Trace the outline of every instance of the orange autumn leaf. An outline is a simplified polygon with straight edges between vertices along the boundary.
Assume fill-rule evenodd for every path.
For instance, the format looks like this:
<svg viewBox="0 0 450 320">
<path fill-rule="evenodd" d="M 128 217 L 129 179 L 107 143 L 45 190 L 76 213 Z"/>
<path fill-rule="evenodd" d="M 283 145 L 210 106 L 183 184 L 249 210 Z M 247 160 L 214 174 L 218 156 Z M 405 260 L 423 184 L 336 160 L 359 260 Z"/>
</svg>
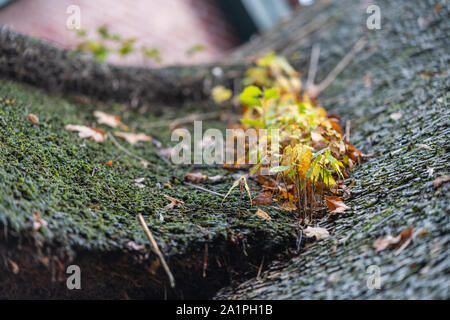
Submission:
<svg viewBox="0 0 450 320">
<path fill-rule="evenodd" d="M 331 212 L 331 214 L 341 213 L 345 211 L 345 210 L 349 208 L 342 200 L 340 197 L 334 196 L 325 196 L 326 204 L 328 208 Z"/>
<path fill-rule="evenodd" d="M 259 217 L 267 220 L 271 220 L 271 217 L 264 211 L 260 209 L 258 209 L 255 213 L 255 215 Z"/>
<path fill-rule="evenodd" d="M 31 113 L 27 115 L 26 119 L 32 123 L 36 125 L 39 125 L 39 118 L 35 115 Z"/>
<path fill-rule="evenodd" d="M 309 168 L 311 163 L 312 155 L 310 148 L 303 144 L 299 143 L 294 146 L 287 146 L 283 152 L 282 165 L 285 166 L 290 166 L 294 163 L 297 167 L 298 173 L 301 178 L 304 179 Z"/>
</svg>

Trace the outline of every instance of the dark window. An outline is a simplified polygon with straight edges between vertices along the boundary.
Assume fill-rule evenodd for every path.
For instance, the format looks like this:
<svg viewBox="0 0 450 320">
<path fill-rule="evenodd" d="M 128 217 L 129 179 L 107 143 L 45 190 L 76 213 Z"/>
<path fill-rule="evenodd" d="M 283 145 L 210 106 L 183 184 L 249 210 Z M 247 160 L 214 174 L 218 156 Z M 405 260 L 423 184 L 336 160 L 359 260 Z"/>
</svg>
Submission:
<svg viewBox="0 0 450 320">
<path fill-rule="evenodd" d="M 16 0 L 0 0 L 0 9 L 9 4 L 15 1 Z"/>
</svg>

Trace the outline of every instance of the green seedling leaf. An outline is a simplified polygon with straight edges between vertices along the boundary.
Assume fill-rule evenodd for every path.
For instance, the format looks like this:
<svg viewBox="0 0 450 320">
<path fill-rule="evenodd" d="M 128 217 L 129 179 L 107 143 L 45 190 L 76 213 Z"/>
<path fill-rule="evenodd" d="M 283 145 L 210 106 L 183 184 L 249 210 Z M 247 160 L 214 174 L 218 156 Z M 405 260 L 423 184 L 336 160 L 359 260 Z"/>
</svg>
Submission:
<svg viewBox="0 0 450 320">
<path fill-rule="evenodd" d="M 242 177 L 245 177 L 243 176 L 234 181 L 233 185 L 230 188 L 227 193 L 222 200 L 221 205 L 222 207 L 224 200 L 225 202 L 225 199 L 229 196 L 233 189 L 234 189 L 238 186 L 241 181 Z"/>
<path fill-rule="evenodd" d="M 250 106 L 260 106 L 262 105 L 260 99 L 257 97 L 261 96 L 262 92 L 258 87 L 254 86 L 249 86 L 244 89 L 240 96 L 240 101 L 244 104 Z"/>
<path fill-rule="evenodd" d="M 224 197 L 221 203 L 221 207 L 223 204 L 223 203 L 228 196 L 229 196 L 233 189 L 235 189 L 241 183 L 243 183 L 246 190 L 248 194 L 250 201 L 251 207 L 252 205 L 252 199 L 250 190 L 245 176 L 242 176 L 235 180 L 233 184 L 230 188 L 227 193 Z"/>
<path fill-rule="evenodd" d="M 264 91 L 264 98 L 268 100 L 271 99 L 278 99 L 280 96 L 277 89 L 273 88 L 272 89 L 268 89 Z"/>
<path fill-rule="evenodd" d="M 243 124 L 244 124 L 257 128 L 264 128 L 265 126 L 264 122 L 262 120 L 254 119 L 242 119 L 239 121 Z"/>
</svg>

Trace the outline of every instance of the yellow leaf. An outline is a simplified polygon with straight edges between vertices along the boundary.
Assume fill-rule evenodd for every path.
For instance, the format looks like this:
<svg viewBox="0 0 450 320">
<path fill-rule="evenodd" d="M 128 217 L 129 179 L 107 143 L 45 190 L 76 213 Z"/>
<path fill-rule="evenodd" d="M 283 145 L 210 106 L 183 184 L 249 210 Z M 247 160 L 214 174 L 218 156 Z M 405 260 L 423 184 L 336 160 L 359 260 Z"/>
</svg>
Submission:
<svg viewBox="0 0 450 320">
<path fill-rule="evenodd" d="M 232 96 L 232 91 L 228 89 L 227 89 L 223 86 L 217 86 L 212 89 L 212 97 L 214 101 L 218 104 L 219 104 L 230 99 Z"/>
<path fill-rule="evenodd" d="M 312 155 L 310 148 L 302 143 L 298 143 L 297 145 L 293 146 L 289 146 L 284 149 L 282 161 L 283 166 L 288 166 L 295 162 L 298 169 L 298 173 L 301 178 L 304 179 L 309 168 L 311 163 Z"/>
</svg>

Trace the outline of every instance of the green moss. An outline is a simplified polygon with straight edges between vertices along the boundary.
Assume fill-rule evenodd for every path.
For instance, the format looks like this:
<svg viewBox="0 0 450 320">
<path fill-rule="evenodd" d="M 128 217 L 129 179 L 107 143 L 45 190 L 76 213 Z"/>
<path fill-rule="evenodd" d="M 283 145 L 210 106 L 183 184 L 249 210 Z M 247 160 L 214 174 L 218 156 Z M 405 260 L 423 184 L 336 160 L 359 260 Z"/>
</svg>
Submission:
<svg viewBox="0 0 450 320">
<path fill-rule="evenodd" d="M 254 217 L 255 208 L 249 209 L 244 202 L 242 219 L 237 219 L 238 194 L 234 194 L 220 207 L 221 198 L 193 189 L 178 183 L 187 172 L 200 171 L 209 175 L 228 175 L 228 171 L 218 168 L 209 168 L 198 170 L 187 167 L 177 167 L 167 164 L 158 157 L 156 147 L 149 143 L 132 146 L 121 140 L 117 140 L 132 153 L 147 160 L 152 164 L 145 169 L 140 162 L 117 148 L 110 138 L 102 144 L 78 137 L 77 133 L 65 131 L 66 124 L 95 125 L 93 111 L 99 108 L 90 103 L 80 103 L 75 100 L 46 94 L 38 90 L 7 81 L 0 81 L 0 97 L 5 98 L 0 104 L 0 224 L 4 225 L 8 234 L 33 235 L 49 242 L 59 243 L 64 246 L 96 250 L 110 250 L 126 248 L 126 242 L 148 243 L 133 213 L 142 212 L 158 242 L 167 254 L 189 251 L 214 239 L 227 239 L 234 234 L 243 234 L 248 240 L 249 247 L 254 246 L 278 247 L 287 245 L 294 238 L 287 216 L 276 211 L 270 212 L 274 219 L 270 222 Z M 159 116 L 127 110 L 118 104 L 101 108 L 106 112 L 121 115 L 124 123 L 137 131 L 153 136 L 165 144 L 169 142 L 171 130 L 167 127 L 151 127 L 150 123 L 181 116 L 179 110 L 171 109 L 164 110 Z M 163 209 L 168 202 L 163 195 L 168 195 L 186 202 L 186 208 L 171 210 Z M 33 213 L 39 211 L 48 224 L 36 233 L 32 233 Z M 208 184 L 208 188 L 225 193 L 234 179 L 229 175 L 218 185 Z M 36 114 L 40 120 L 38 127 L 25 119 L 28 113 Z M 226 123 L 216 120 L 206 124 L 205 129 L 212 126 L 225 128 Z M 133 179 L 144 177 L 145 188 L 136 188 Z M 5 104 L 6 99 L 16 100 L 14 104 Z M 114 161 L 111 168 L 105 163 L 110 160 Z M 173 188 L 168 188 L 164 183 L 170 183 Z M 104 130 L 112 130 L 101 125 Z"/>
</svg>

